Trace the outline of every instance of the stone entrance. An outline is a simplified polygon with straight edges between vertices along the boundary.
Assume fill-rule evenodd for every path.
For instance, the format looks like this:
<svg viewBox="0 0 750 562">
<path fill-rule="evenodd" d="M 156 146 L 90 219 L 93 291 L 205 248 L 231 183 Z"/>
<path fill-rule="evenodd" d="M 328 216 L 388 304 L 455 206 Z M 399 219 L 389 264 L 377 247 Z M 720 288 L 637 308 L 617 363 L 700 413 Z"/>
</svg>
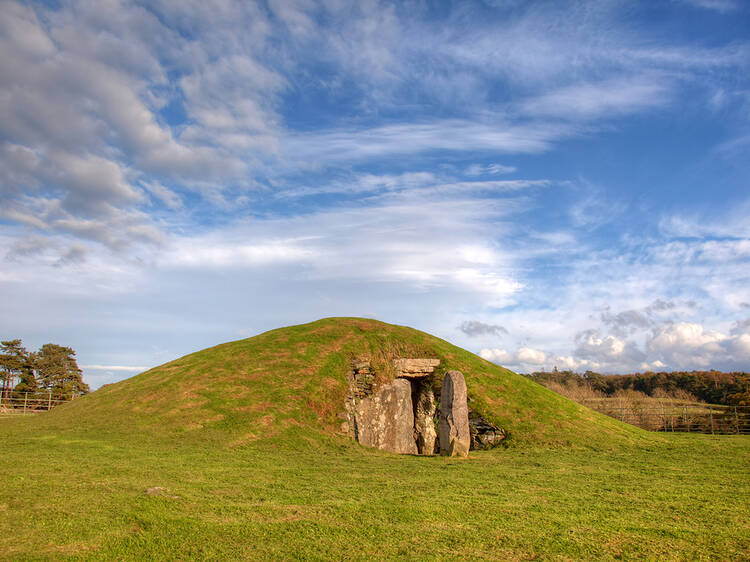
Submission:
<svg viewBox="0 0 750 562">
<path fill-rule="evenodd" d="M 346 422 L 341 426 L 343 430 L 363 445 L 401 454 L 420 454 L 427 455 L 437 453 L 453 456 L 466 456 L 475 441 L 476 431 L 471 427 L 464 376 L 458 371 L 448 371 L 443 379 L 441 396 L 436 398 L 433 388 L 435 369 L 441 364 L 439 359 L 418 358 L 414 359 L 398 359 L 393 362 L 396 379 L 377 386 L 370 362 L 362 361 L 353 363 L 349 378 L 350 391 L 346 401 Z M 438 432 L 435 423 L 439 417 Z M 498 432 L 503 431 L 493 427 Z"/>
</svg>

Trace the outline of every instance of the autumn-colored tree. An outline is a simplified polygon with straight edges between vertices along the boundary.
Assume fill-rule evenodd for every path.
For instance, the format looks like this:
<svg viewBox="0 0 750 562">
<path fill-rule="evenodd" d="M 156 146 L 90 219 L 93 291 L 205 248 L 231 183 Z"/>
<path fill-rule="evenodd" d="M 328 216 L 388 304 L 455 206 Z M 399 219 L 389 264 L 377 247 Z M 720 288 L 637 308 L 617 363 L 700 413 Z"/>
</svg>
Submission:
<svg viewBox="0 0 750 562">
<path fill-rule="evenodd" d="M 549 372 L 537 372 L 526 375 L 547 387 L 551 381 L 563 386 L 573 388 L 587 382 L 592 389 L 607 396 L 613 396 L 619 391 L 636 391 L 652 397 L 667 397 L 692 401 L 702 401 L 712 404 L 743 405 L 750 398 L 750 373 L 744 372 L 693 371 L 689 372 L 676 371 L 668 372 L 649 372 L 620 375 L 603 375 L 590 371 L 581 375 L 570 371 L 556 371 Z"/>
<path fill-rule="evenodd" d="M 42 346 L 39 351 L 33 354 L 32 362 L 40 384 L 45 390 L 51 390 L 53 394 L 65 399 L 69 399 L 76 395 L 84 394 L 89 392 L 89 388 L 82 378 L 82 370 L 78 367 L 75 357 L 75 351 L 68 347 L 64 347 L 56 344 L 49 343 Z"/>
</svg>

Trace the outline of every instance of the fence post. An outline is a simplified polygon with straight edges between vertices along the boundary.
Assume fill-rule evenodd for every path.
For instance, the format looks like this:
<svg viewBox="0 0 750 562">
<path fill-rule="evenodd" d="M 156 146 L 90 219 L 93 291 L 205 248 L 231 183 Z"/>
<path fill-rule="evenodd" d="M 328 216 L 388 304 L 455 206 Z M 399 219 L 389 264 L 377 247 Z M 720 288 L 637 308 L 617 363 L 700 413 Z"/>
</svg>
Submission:
<svg viewBox="0 0 750 562">
<path fill-rule="evenodd" d="M 621 407 L 620 410 L 620 421 L 623 422 L 624 422 L 624 418 L 623 407 Z"/>
<path fill-rule="evenodd" d="M 714 426 L 713 417 L 712 408 L 713 407 L 709 406 L 709 410 L 711 427 L 711 432 L 713 436 L 714 433 Z"/>
<path fill-rule="evenodd" d="M 689 417 L 688 415 L 687 406 L 686 406 L 683 407 L 685 420 L 688 434 L 690 431 Z"/>
<path fill-rule="evenodd" d="M 51 388 L 50 390 L 49 388 L 48 405 L 48 411 L 51 410 L 52 391 Z"/>
<path fill-rule="evenodd" d="M 23 412 L 25 415 L 27 408 L 28 392 L 25 392 L 24 401 L 24 407 Z"/>
<path fill-rule="evenodd" d="M 735 404 L 734 408 L 735 422 L 737 432 L 739 435 L 740 431 L 738 416 L 737 411 L 737 407 Z"/>
</svg>

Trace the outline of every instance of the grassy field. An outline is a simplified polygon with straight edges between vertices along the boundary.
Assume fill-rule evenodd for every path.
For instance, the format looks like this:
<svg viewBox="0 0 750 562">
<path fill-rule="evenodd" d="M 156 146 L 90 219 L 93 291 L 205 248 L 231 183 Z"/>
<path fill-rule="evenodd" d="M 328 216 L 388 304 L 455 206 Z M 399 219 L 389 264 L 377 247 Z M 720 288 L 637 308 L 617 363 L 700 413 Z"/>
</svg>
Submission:
<svg viewBox="0 0 750 562">
<path fill-rule="evenodd" d="M 650 434 L 600 415 L 438 339 L 408 329 L 352 319 L 336 319 L 283 330 L 199 352 L 41 415 L 1 421 L 0 556 L 7 558 L 191 559 L 396 558 L 578 559 L 648 558 L 673 559 L 747 559 L 750 552 L 750 438 Z M 351 355 L 408 352 L 435 353 L 448 367 L 463 369 L 475 404 L 512 434 L 507 448 L 473 453 L 468 459 L 393 455 L 360 447 L 335 433 L 336 409 L 343 391 L 339 380 Z M 144 493 L 151 487 L 165 488 L 161 496 Z"/>
<path fill-rule="evenodd" d="M 27 431 L 30 420 L 5 420 L 1 427 L 3 448 L 0 463 L 4 476 L 0 497 L 0 551 L 6 559 L 73 556 L 88 558 L 272 558 L 465 557 L 493 559 L 655 557 L 666 559 L 743 559 L 750 555 L 750 439 L 675 435 L 656 445 L 603 451 L 577 448 L 514 448 L 474 453 L 468 460 L 399 456 L 367 450 L 335 438 L 330 441 L 311 440 L 298 432 L 238 448 L 186 442 L 143 440 L 136 435 L 122 436 Z M 144 490 L 157 486 L 167 488 L 166 496 L 149 496 Z"/>
</svg>

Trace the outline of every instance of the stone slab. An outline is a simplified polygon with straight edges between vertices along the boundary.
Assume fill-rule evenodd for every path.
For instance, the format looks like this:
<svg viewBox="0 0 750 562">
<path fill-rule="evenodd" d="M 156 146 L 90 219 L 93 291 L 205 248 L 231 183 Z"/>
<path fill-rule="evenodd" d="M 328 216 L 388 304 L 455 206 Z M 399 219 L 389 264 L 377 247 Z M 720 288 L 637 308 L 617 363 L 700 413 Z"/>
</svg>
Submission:
<svg viewBox="0 0 750 562">
<path fill-rule="evenodd" d="M 414 359 L 395 359 L 393 362 L 394 367 L 399 377 L 409 378 L 422 377 L 427 376 L 433 373 L 435 368 L 440 364 L 440 359 L 419 358 Z"/>
<path fill-rule="evenodd" d="M 371 396 L 361 399 L 354 407 L 354 415 L 355 433 L 357 441 L 364 446 L 375 447 L 386 451 L 403 454 L 417 454 L 418 450 L 414 436 L 414 413 L 411 396 L 412 392 L 410 381 L 403 379 L 395 379 L 394 381 L 381 385 Z"/>
<path fill-rule="evenodd" d="M 466 382 L 461 371 L 447 371 L 442 383 L 439 422 L 440 455 L 467 457 L 471 444 Z"/>
</svg>

